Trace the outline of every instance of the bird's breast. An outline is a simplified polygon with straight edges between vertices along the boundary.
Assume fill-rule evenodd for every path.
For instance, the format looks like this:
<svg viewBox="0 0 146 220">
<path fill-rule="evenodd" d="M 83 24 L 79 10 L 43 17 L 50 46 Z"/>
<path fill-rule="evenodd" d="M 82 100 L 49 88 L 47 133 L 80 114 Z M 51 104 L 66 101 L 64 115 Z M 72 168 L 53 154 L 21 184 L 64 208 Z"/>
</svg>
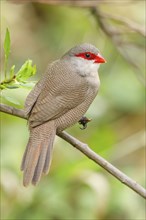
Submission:
<svg viewBox="0 0 146 220">
<path fill-rule="evenodd" d="M 97 93 L 99 89 L 100 85 L 100 80 L 97 72 L 95 77 L 95 75 L 93 76 L 89 75 L 91 76 L 86 77 L 86 80 L 88 84 L 89 90 L 90 90 L 94 93 Z"/>
</svg>

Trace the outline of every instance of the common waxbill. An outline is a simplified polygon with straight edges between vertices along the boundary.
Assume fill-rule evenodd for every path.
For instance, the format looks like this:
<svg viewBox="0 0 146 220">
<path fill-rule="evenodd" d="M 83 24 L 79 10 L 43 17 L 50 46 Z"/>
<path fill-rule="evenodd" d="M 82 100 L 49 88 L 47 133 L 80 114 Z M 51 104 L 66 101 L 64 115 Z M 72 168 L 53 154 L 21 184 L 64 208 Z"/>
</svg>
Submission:
<svg viewBox="0 0 146 220">
<path fill-rule="evenodd" d="M 59 59 L 50 64 L 42 78 L 35 86 L 26 99 L 25 108 L 26 114 L 28 115 L 28 119 L 30 134 L 29 140 L 22 160 L 21 169 L 24 173 L 23 183 L 25 187 L 31 183 L 36 185 L 40 180 L 42 173 L 47 174 L 51 163 L 53 144 L 55 135 L 79 121 L 80 119 L 85 113 L 96 96 L 100 85 L 99 75 L 97 71 L 101 63 L 106 63 L 105 59 L 101 56 L 97 48 L 90 44 L 86 43 L 79 45 L 72 48 Z"/>
</svg>

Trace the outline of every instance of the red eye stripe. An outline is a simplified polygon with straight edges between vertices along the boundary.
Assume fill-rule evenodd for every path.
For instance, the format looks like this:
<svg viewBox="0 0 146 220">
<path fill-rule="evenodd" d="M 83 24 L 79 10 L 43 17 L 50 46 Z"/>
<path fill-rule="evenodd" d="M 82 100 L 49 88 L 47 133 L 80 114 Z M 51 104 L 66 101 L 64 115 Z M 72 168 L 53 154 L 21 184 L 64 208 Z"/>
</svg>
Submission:
<svg viewBox="0 0 146 220">
<path fill-rule="evenodd" d="M 90 52 L 83 52 L 85 53 L 80 53 L 75 55 L 76 57 L 80 57 L 85 59 L 88 60 L 95 60 L 97 56 L 97 55 L 94 54 Z"/>
</svg>

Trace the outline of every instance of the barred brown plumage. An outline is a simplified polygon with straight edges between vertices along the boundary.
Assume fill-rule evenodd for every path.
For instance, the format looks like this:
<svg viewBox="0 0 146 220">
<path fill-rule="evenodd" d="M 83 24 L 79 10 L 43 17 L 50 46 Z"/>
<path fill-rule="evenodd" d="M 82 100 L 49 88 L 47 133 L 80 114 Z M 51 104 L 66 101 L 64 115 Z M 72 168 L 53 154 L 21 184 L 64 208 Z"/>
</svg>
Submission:
<svg viewBox="0 0 146 220">
<path fill-rule="evenodd" d="M 31 182 L 35 185 L 40 180 L 42 173 L 46 174 L 49 170 L 52 156 L 53 143 L 56 134 L 77 122 L 85 113 L 94 99 L 98 91 L 100 82 L 97 71 L 101 62 L 106 62 L 99 54 L 99 51 L 92 44 L 83 44 L 73 48 L 62 57 L 61 59 L 54 62 L 49 66 L 46 72 L 27 97 L 25 106 L 25 110 L 29 117 L 28 122 L 29 122 L 30 136 L 23 158 L 21 168 L 24 172 L 23 184 L 26 186 Z M 84 58 L 83 53 L 87 53 L 88 51 L 95 55 L 93 60 L 86 57 Z M 101 61 L 97 62 L 99 56 Z M 80 52 L 83 56 L 80 57 Z"/>
</svg>

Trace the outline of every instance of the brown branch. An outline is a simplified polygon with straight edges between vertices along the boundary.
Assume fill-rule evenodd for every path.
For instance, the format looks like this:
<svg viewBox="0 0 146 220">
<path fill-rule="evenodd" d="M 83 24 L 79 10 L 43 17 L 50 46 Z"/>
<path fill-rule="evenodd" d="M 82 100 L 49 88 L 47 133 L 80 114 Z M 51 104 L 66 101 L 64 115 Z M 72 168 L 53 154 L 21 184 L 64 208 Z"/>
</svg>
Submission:
<svg viewBox="0 0 146 220">
<path fill-rule="evenodd" d="M 81 142 L 67 133 L 65 132 L 61 132 L 61 133 L 57 135 L 69 143 L 80 151 L 90 159 L 105 169 L 105 170 L 111 174 L 117 179 L 137 193 L 144 198 L 146 198 L 146 190 L 140 185 L 126 175 L 111 164 L 103 158 L 90 149 L 88 145 Z M 8 106 L 3 104 L 0 104 L 0 111 L 8 114 L 16 116 L 22 118 L 27 119 L 26 114 L 25 116 L 24 110 L 20 110 L 13 107 Z"/>
<path fill-rule="evenodd" d="M 124 5 L 130 3 L 128 4 L 135 3 L 136 3 L 140 1 L 144 1 L 142 0 L 121 0 L 123 1 L 119 0 L 120 1 L 114 0 L 6 0 L 13 3 L 20 3 L 18 4 L 25 3 L 31 3 L 29 2 L 37 3 L 41 3 L 51 5 L 56 5 L 54 6 L 59 5 L 69 6 L 82 7 L 91 7 L 96 6 L 100 4 L 111 4 Z"/>
<path fill-rule="evenodd" d="M 102 17 L 108 19 L 117 21 L 123 24 L 128 27 L 133 31 L 138 33 L 144 37 L 146 37 L 146 33 L 144 29 L 145 28 L 139 27 L 141 26 L 137 24 L 125 17 L 119 15 L 107 14 L 102 14 Z"/>
<path fill-rule="evenodd" d="M 98 23 L 103 32 L 110 38 L 112 42 L 116 47 L 116 48 L 121 55 L 125 60 L 126 62 L 130 63 L 133 67 L 136 73 L 137 73 L 137 77 L 141 83 L 145 86 L 146 86 L 145 81 L 144 75 L 140 72 L 138 64 L 130 59 L 129 55 L 124 51 L 124 53 L 122 49 L 121 50 L 121 45 L 122 43 L 120 37 L 120 33 L 119 31 L 114 29 L 113 26 L 109 25 L 105 20 L 105 16 L 107 15 L 104 16 L 97 7 L 92 7 L 91 10 L 91 12 L 95 19 Z M 133 25 L 133 23 L 128 23 L 127 25 Z M 123 23 L 127 22 L 126 18 Z M 145 35 L 145 33 L 141 32 L 141 34 Z M 114 18 L 116 17 L 112 16 L 110 17 L 116 19 Z M 139 30 L 136 27 L 137 31 Z M 127 21 L 129 22 L 129 20 Z"/>
</svg>

